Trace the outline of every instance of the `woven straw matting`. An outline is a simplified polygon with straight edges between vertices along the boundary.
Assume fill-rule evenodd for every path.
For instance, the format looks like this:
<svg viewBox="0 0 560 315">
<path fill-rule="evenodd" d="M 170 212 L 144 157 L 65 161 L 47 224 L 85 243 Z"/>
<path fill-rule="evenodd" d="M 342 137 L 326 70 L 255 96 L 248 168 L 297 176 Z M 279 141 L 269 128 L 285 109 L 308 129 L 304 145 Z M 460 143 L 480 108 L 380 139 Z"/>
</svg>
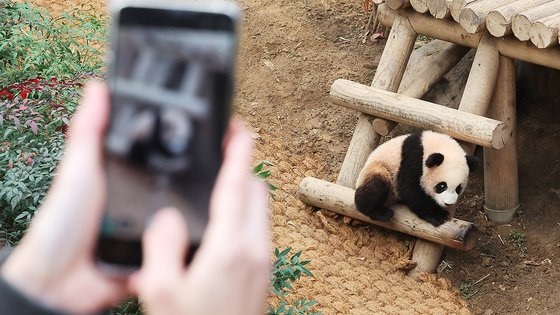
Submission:
<svg viewBox="0 0 560 315">
<path fill-rule="evenodd" d="M 279 187 L 272 202 L 273 236 L 275 246 L 282 249 L 290 245 L 295 251 L 304 250 L 302 258 L 311 260 L 309 267 L 314 274 L 314 278 L 302 278 L 295 288 L 298 295 L 317 300 L 319 304 L 318 309 L 325 314 L 469 314 L 466 304 L 459 296 L 446 279 L 438 278 L 432 275 L 424 275 L 420 281 L 413 280 L 402 271 L 410 267 L 410 250 L 415 242 L 398 238 L 396 234 L 372 227 L 346 224 L 341 217 L 321 212 L 313 212 L 311 207 L 304 205 L 296 196 L 297 186 L 303 177 L 308 176 L 324 178 L 325 163 L 318 154 L 306 156 L 294 155 L 287 158 L 285 154 L 286 147 L 275 138 L 274 142 L 262 141 L 263 145 L 258 148 L 268 154 L 257 153 L 257 157 L 267 157 L 279 162 L 273 169 L 273 183 Z"/>
</svg>

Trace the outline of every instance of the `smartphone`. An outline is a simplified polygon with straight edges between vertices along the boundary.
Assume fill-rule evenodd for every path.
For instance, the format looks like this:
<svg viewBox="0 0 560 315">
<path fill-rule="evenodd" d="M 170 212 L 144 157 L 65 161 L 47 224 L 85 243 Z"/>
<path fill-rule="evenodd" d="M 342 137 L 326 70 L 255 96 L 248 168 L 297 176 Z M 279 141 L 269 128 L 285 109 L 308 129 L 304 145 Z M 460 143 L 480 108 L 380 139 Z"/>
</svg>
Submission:
<svg viewBox="0 0 560 315">
<path fill-rule="evenodd" d="M 101 225 L 96 251 L 96 260 L 102 266 L 120 270 L 136 270 L 142 263 L 141 235 L 156 210 L 166 207 L 175 207 L 182 211 L 188 224 L 190 244 L 186 263 L 192 258 L 201 241 L 207 224 L 210 195 L 221 164 L 221 146 L 229 117 L 233 86 L 233 72 L 237 43 L 237 29 L 240 13 L 238 7 L 230 2 L 216 1 L 185 3 L 158 1 L 115 1 L 112 8 L 113 21 L 108 80 L 111 103 L 110 119 L 105 138 L 105 167 L 107 182 L 106 208 Z"/>
</svg>

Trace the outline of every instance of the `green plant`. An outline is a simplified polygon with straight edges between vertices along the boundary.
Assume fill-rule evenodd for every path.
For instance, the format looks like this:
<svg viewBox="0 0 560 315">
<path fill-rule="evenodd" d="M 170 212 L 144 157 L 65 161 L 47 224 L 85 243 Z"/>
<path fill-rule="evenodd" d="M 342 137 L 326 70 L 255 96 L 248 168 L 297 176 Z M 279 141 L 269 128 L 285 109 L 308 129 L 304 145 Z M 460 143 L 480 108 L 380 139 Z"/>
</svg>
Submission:
<svg viewBox="0 0 560 315">
<path fill-rule="evenodd" d="M 264 160 L 252 169 L 253 174 L 265 180 L 270 191 L 274 191 L 278 188 L 271 184 L 268 180 L 271 175 L 271 171 L 269 170 L 265 170 L 263 169 L 269 166 L 273 166 L 273 165 L 270 161 Z"/>
<path fill-rule="evenodd" d="M 300 300 L 296 300 L 291 307 L 287 302 L 283 301 L 281 302 L 279 307 L 275 309 L 273 308 L 269 309 L 267 315 L 317 315 L 322 314 L 318 312 L 314 312 L 310 309 L 317 303 L 313 300 L 308 302 L 304 297 Z"/>
<path fill-rule="evenodd" d="M 140 315 L 144 313 L 142 307 L 137 298 L 129 298 L 129 299 L 122 303 L 117 307 L 111 310 L 111 314 L 114 315 Z"/>
<path fill-rule="evenodd" d="M 291 246 L 281 251 L 275 248 L 274 253 L 276 260 L 273 266 L 273 271 L 271 277 L 272 292 L 280 298 L 284 298 L 293 291 L 292 283 L 304 276 L 314 276 L 305 266 L 311 261 L 299 259 L 303 251 L 299 251 L 290 257 L 288 256 L 292 249 Z M 303 298 L 295 299 L 291 304 L 284 300 L 280 300 L 280 305 L 276 308 L 269 306 L 268 315 L 290 315 L 297 314 L 310 315 L 321 314 L 312 312 L 311 308 L 316 304 L 316 301 Z"/>
<path fill-rule="evenodd" d="M 478 292 L 479 294 L 480 289 L 476 284 L 464 282 L 462 282 L 459 289 L 464 298 L 469 299 L 476 295 Z"/>
<path fill-rule="evenodd" d="M 526 242 L 526 235 L 522 232 L 516 231 L 512 231 L 510 235 L 510 237 L 512 240 L 514 244 L 518 249 L 521 254 L 522 254 L 526 253 L 527 249 Z"/>
<path fill-rule="evenodd" d="M 45 10 L 22 3 L 0 2 L 0 194 L 0 233 L 2 241 L 14 246 L 23 235 L 33 215 L 45 196 L 62 153 L 70 117 L 77 107 L 83 82 L 91 78 L 104 64 L 99 50 L 105 37 L 104 21 L 88 8 L 78 8 L 57 18 L 51 17 Z"/>
<path fill-rule="evenodd" d="M 98 15 L 91 6 L 82 6 L 71 11 L 63 13 L 60 17 L 54 18 L 47 11 L 24 2 L 18 3 L 8 1 L 0 3 L 0 74 L 0 87 L 25 79 L 38 77 L 64 79 L 73 79 L 77 74 L 97 72 L 103 65 L 100 56 L 100 51 L 106 39 L 106 21 Z"/>
</svg>

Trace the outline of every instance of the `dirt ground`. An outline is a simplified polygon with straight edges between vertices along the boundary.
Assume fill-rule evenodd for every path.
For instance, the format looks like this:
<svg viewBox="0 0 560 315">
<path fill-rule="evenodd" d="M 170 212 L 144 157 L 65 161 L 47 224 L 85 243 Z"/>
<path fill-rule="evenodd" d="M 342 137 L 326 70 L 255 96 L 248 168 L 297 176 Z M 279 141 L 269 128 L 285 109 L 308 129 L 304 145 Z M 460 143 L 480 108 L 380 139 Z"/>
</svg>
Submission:
<svg viewBox="0 0 560 315">
<path fill-rule="evenodd" d="M 560 290 L 557 282 L 560 277 L 560 148 L 560 105 L 549 102 L 520 103 L 518 152 L 520 157 L 519 171 L 521 207 L 515 220 L 510 225 L 498 225 L 487 221 L 482 209 L 484 198 L 481 171 L 475 174 L 458 210 L 458 217 L 476 223 L 481 231 L 477 247 L 468 253 L 446 249 L 439 274 L 415 281 L 405 275 L 414 242 L 413 238 L 374 227 L 346 224 L 340 216 L 315 211 L 298 200 L 295 193 L 299 182 L 306 175 L 334 181 L 341 165 L 357 119 L 357 113 L 332 105 L 328 100 L 329 85 L 338 77 L 365 83 L 370 83 L 385 41 L 362 43 L 361 38 L 367 18 L 358 0 L 307 0 L 299 1 L 277 0 L 241 0 L 245 14 L 239 58 L 238 83 L 235 111 L 255 134 L 257 144 L 256 161 L 267 160 L 273 162 L 271 182 L 279 187 L 272 205 L 272 228 L 275 247 L 291 246 L 296 250 L 304 250 L 303 258 L 312 260 L 309 267 L 316 277 L 302 279 L 295 288 L 297 295 L 318 300 L 317 310 L 327 314 L 505 314 L 560 314 Z M 81 1 L 37 1 L 48 8 L 63 9 Z"/>
</svg>

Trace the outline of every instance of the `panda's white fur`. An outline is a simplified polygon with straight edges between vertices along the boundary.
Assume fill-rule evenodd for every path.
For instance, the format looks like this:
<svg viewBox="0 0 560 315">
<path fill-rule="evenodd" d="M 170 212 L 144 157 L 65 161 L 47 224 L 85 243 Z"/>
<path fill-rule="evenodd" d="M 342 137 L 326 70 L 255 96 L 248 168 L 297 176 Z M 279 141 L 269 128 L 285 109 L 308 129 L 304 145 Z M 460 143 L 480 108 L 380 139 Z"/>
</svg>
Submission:
<svg viewBox="0 0 560 315">
<path fill-rule="evenodd" d="M 371 153 L 356 182 L 356 190 L 355 201 L 357 209 L 375 220 L 388 220 L 392 217 L 393 213 L 389 207 L 393 204 L 399 202 L 406 204 L 411 210 L 421 218 L 437 226 L 446 221 L 450 217 L 447 208 L 455 204 L 468 183 L 468 176 L 476 167 L 476 159 L 467 155 L 457 142 L 449 136 L 431 131 L 424 131 L 417 133 L 396 137 L 382 144 Z"/>
</svg>

